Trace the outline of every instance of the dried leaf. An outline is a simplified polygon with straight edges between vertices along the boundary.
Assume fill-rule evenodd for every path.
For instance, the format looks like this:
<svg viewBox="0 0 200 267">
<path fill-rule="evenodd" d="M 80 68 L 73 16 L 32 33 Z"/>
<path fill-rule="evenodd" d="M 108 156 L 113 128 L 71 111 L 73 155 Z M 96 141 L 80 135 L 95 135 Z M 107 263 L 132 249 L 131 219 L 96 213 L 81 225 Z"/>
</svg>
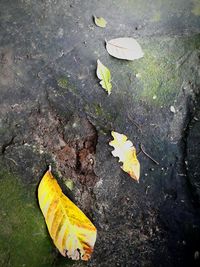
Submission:
<svg viewBox="0 0 200 267">
<path fill-rule="evenodd" d="M 56 180 L 53 176 L 50 170 L 45 173 L 39 185 L 38 192 L 38 198 L 40 207 L 45 218 L 46 223 L 51 237 L 55 245 L 63 256 L 67 256 L 73 260 L 77 260 L 81 259 L 87 261 L 91 256 L 96 239 L 96 228 L 80 209 L 68 198 L 64 195 L 61 189 Z"/>
<path fill-rule="evenodd" d="M 102 87 L 103 88 L 107 91 L 108 95 L 110 95 L 112 87 L 111 81 L 111 77 L 110 70 L 100 62 L 99 58 L 97 61 L 97 68 L 96 73 L 98 78 L 101 80 L 100 83 Z"/>
<path fill-rule="evenodd" d="M 117 132 L 112 131 L 111 133 L 114 139 L 113 140 L 109 142 L 109 145 L 114 147 L 114 151 L 113 149 L 112 154 L 115 157 L 119 157 L 119 162 L 122 162 L 123 164 L 121 167 L 124 171 L 128 173 L 131 177 L 137 181 L 139 181 L 140 171 L 140 164 L 137 158 L 136 154 L 136 150 L 131 141 L 127 139 L 126 135 L 117 133 Z"/>
<path fill-rule="evenodd" d="M 121 59 L 130 60 L 138 59 L 142 57 L 143 57 L 144 54 L 139 44 L 135 39 L 131 38 L 115 38 L 117 39 L 113 39 L 107 42 L 106 43 L 106 48 L 109 54 L 114 57 Z"/>
<path fill-rule="evenodd" d="M 106 27 L 107 21 L 102 17 L 96 17 L 94 14 L 94 20 L 95 24 L 99 27 L 104 28 Z"/>
</svg>

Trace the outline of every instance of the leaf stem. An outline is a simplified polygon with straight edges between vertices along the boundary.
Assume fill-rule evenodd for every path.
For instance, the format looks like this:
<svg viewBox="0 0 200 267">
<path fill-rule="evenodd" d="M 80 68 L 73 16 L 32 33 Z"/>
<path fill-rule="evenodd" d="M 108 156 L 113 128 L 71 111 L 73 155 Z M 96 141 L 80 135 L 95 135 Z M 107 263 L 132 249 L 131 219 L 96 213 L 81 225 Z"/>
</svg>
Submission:
<svg viewBox="0 0 200 267">
<path fill-rule="evenodd" d="M 140 148 L 143 153 L 157 165 L 159 165 L 159 162 L 158 162 L 147 153 L 144 148 L 143 144 L 140 144 Z"/>
</svg>

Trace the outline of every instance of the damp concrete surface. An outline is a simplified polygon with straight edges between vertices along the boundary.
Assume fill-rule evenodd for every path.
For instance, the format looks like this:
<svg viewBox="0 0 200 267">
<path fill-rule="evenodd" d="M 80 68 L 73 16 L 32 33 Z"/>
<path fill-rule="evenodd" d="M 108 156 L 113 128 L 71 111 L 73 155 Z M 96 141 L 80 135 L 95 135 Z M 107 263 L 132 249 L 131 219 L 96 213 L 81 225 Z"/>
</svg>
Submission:
<svg viewBox="0 0 200 267">
<path fill-rule="evenodd" d="M 200 266 L 200 107 L 200 0 L 154 0 L 150 1 L 138 0 L 93 1 L 67 0 L 0 0 L 0 213 L 0 266 L 9 267 L 62 267 L 66 266 L 115 267 L 177 267 Z M 37 187 L 49 164 L 65 194 L 73 200 L 93 222 L 98 232 L 97 239 L 91 260 L 87 262 L 73 261 L 60 255 L 50 239 L 37 199 Z M 141 166 L 140 183 L 136 182 L 120 168 L 120 163 L 111 154 L 112 148 L 108 144 L 111 139 L 111 130 L 125 134 L 133 143 L 136 148 Z M 144 51 L 144 58 L 132 61 L 120 60 L 110 56 L 105 49 L 105 39 L 109 40 L 118 37 L 133 37 L 138 41 Z M 110 69 L 113 88 L 110 96 L 102 89 L 96 76 L 96 66 L 97 58 Z M 93 15 L 104 17 L 108 24 L 103 30 L 94 24 Z"/>
</svg>

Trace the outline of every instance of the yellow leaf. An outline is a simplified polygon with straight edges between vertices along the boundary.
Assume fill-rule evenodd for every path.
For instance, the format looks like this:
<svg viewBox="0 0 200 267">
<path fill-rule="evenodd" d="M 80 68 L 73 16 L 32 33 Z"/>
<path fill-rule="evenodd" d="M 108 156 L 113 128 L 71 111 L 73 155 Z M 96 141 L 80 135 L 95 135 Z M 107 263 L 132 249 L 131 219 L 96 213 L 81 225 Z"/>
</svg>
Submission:
<svg viewBox="0 0 200 267">
<path fill-rule="evenodd" d="M 119 162 L 122 162 L 123 164 L 121 167 L 124 171 L 128 173 L 131 177 L 137 181 L 139 181 L 140 171 L 140 164 L 137 158 L 136 154 L 136 150 L 131 141 L 127 139 L 126 135 L 117 133 L 117 132 L 112 131 L 111 133 L 114 139 L 113 140 L 109 142 L 109 145 L 114 147 L 114 151 L 113 149 L 112 154 L 115 157 L 119 157 Z"/>
<path fill-rule="evenodd" d="M 106 27 L 107 21 L 102 17 L 96 17 L 94 14 L 94 20 L 95 24 L 99 27 L 104 28 Z"/>
<path fill-rule="evenodd" d="M 98 78 L 101 80 L 100 83 L 102 87 L 103 88 L 107 91 L 108 95 L 110 95 L 112 87 L 111 80 L 111 76 L 110 71 L 107 67 L 103 65 L 99 59 L 97 61 L 97 68 L 96 73 Z"/>
<path fill-rule="evenodd" d="M 48 170 L 43 177 L 39 185 L 38 192 L 38 196 L 39 204 L 45 219 L 49 233 L 55 245 L 63 256 L 67 256 L 73 260 L 77 260 L 81 259 L 87 261 L 91 256 L 96 239 L 96 228 L 80 209 L 68 198 L 64 195 L 61 189 L 56 180 L 53 176 L 50 170 Z"/>
</svg>

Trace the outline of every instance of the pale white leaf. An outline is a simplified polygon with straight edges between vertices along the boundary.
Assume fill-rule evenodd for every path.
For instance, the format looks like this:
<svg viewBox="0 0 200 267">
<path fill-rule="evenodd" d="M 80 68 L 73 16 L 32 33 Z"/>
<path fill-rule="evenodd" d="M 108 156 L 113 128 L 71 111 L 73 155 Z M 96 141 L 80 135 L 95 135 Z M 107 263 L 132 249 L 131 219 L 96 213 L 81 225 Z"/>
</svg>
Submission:
<svg viewBox="0 0 200 267">
<path fill-rule="evenodd" d="M 106 42 L 106 48 L 109 54 L 112 56 L 120 59 L 131 60 L 142 58 L 144 54 L 141 47 L 137 41 L 133 38 L 116 38 Z"/>
<path fill-rule="evenodd" d="M 176 111 L 174 106 L 170 106 L 170 111 L 173 113 L 177 112 Z"/>
</svg>

